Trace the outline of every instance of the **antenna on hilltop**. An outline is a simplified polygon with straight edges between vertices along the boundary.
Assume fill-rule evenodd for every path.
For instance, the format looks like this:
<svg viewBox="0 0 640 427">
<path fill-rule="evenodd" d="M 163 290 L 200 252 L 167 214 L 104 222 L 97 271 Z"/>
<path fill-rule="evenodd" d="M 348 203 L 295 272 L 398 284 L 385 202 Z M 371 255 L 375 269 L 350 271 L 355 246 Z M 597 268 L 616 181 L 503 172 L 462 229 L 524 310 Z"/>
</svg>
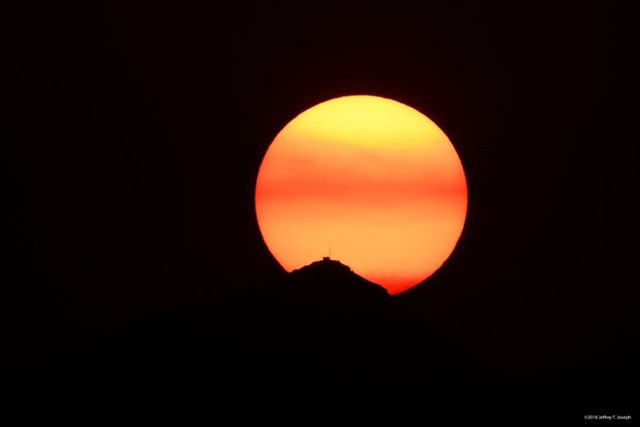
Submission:
<svg viewBox="0 0 640 427">
<path fill-rule="evenodd" d="M 328 256 L 324 256 L 323 259 L 323 261 L 330 261 L 331 259 L 331 242 L 329 242 L 329 245 Z"/>
</svg>

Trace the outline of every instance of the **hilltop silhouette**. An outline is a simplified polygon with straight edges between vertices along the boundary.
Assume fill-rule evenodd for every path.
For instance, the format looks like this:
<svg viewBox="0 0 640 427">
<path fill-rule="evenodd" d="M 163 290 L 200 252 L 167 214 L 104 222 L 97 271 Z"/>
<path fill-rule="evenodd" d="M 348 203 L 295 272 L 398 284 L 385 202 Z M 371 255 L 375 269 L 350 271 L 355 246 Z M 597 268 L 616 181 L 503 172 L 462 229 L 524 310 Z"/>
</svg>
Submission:
<svg viewBox="0 0 640 427">
<path fill-rule="evenodd" d="M 340 410 L 370 409 L 416 413 L 432 416 L 454 410 L 460 418 L 459 406 L 468 407 L 468 415 L 499 406 L 514 410 L 520 402 L 507 381 L 494 370 L 477 360 L 456 343 L 424 323 L 381 287 L 366 280 L 338 261 L 324 259 L 282 276 L 274 281 L 250 287 L 214 301 L 200 310 L 171 313 L 141 321 L 108 340 L 20 385 L 13 391 L 16 396 L 38 396 L 44 400 L 59 398 L 85 405 L 103 405 L 115 398 L 136 402 L 143 400 L 199 402 L 218 411 L 229 411 L 233 408 L 267 408 L 285 404 L 311 411 L 329 412 Z"/>
</svg>

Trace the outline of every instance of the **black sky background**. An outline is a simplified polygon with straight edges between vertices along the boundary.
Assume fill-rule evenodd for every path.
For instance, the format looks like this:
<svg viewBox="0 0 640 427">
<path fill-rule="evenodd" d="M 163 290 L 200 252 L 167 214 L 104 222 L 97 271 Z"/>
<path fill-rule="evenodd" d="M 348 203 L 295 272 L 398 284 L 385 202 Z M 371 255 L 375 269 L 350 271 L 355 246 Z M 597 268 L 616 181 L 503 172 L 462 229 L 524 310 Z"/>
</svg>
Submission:
<svg viewBox="0 0 640 427">
<path fill-rule="evenodd" d="M 620 132 L 620 76 L 613 35 L 615 10 L 601 2 L 526 6 L 450 0 L 411 6 L 392 1 L 380 6 L 364 3 L 275 5 L 244 3 L 234 6 L 180 2 L 60 4 L 22 6 L 4 15 L 2 101 L 7 108 L 2 125 L 3 167 L 8 173 L 3 240 L 9 260 L 3 274 L 4 349 L 11 361 L 3 365 L 3 376 L 18 377 L 34 372 L 142 318 L 172 310 L 195 308 L 234 290 L 283 274 L 261 239 L 253 207 L 254 184 L 262 156 L 278 131 L 300 112 L 327 99 L 348 94 L 372 94 L 396 99 L 425 113 L 447 133 L 461 157 L 469 185 L 469 215 L 459 246 L 444 267 L 425 283 L 399 296 L 431 323 L 504 371 L 538 378 L 569 373 L 588 366 L 626 363 L 637 355 L 636 227 L 637 170 L 629 150 L 632 139 Z"/>
</svg>

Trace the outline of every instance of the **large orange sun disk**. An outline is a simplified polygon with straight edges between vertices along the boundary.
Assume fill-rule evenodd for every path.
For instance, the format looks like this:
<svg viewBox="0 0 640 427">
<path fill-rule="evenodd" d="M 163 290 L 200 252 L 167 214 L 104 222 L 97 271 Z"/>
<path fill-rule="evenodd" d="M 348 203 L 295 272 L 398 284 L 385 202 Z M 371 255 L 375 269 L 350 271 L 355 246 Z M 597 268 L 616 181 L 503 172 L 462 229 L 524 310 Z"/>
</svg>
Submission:
<svg viewBox="0 0 640 427">
<path fill-rule="evenodd" d="M 298 115 L 277 135 L 268 150 L 261 165 L 256 186 L 256 210 L 259 226 L 266 244 L 279 263 L 289 272 L 329 255 L 347 265 L 363 277 L 384 287 L 392 294 L 397 294 L 423 281 L 437 270 L 451 254 L 462 232 L 467 209 L 467 188 L 463 168 L 454 147 L 441 129 L 427 117 L 416 110 L 393 100 L 371 96 L 347 96 L 323 102 Z"/>
</svg>

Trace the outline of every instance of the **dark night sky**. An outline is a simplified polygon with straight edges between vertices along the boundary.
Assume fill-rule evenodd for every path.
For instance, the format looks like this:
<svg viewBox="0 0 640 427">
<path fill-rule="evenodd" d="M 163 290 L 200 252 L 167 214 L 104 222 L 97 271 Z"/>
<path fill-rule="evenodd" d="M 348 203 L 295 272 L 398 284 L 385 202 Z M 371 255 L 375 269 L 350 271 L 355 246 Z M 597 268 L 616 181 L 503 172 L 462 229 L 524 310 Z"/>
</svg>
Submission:
<svg viewBox="0 0 640 427">
<path fill-rule="evenodd" d="M 434 277 L 400 297 L 435 325 L 493 363 L 509 371 L 527 374 L 565 373 L 603 358 L 613 362 L 634 356 L 637 335 L 635 249 L 636 194 L 637 170 L 626 150 L 632 141 L 616 130 L 622 118 L 615 112 L 618 78 L 613 42 L 613 12 L 601 1 L 542 7 L 462 1 L 424 2 L 418 9 L 394 1 L 378 7 L 367 3 L 278 6 L 242 4 L 233 8 L 187 2 L 157 3 L 108 2 L 63 6 L 56 3 L 14 11 L 4 28 L 2 101 L 8 109 L 2 129 L 4 169 L 9 171 L 4 244 L 11 260 L 2 280 L 6 346 L 12 363 L 2 367 L 12 373 L 32 371 L 142 317 L 175 309 L 195 307 L 236 288 L 264 281 L 283 272 L 263 244 L 254 215 L 253 190 L 261 159 L 275 134 L 298 113 L 324 100 L 347 94 L 373 94 L 392 98 L 417 108 L 435 121 L 451 138 L 466 170 L 470 200 L 466 229 L 452 257 Z"/>
</svg>

